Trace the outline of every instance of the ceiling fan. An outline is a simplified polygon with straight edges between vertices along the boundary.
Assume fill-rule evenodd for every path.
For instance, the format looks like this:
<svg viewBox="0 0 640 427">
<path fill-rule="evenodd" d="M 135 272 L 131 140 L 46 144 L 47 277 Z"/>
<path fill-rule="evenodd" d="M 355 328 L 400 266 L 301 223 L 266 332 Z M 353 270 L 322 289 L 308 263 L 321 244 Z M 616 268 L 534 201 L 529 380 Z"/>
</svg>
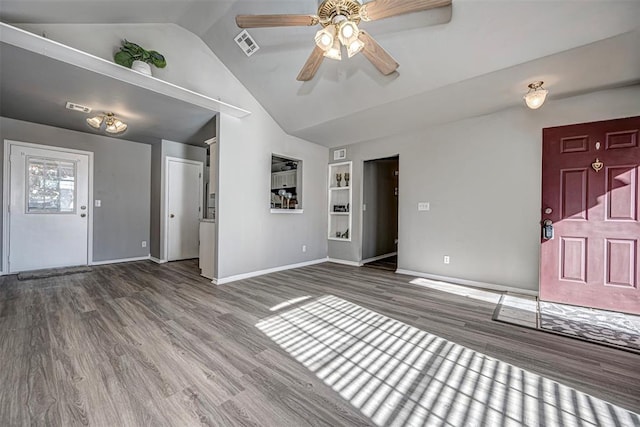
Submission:
<svg viewBox="0 0 640 427">
<path fill-rule="evenodd" d="M 342 55 L 342 46 L 346 47 L 347 55 L 351 57 L 362 51 L 366 58 L 384 75 L 388 75 L 394 72 L 399 65 L 388 52 L 384 49 L 367 33 L 358 27 L 361 21 L 373 21 L 403 14 L 447 6 L 451 5 L 451 0 L 373 0 L 363 4 L 358 0 L 324 0 L 319 6 L 316 15 L 279 14 L 267 15 L 236 15 L 236 22 L 239 28 L 253 28 L 299 26 L 314 26 L 320 24 L 323 28 L 316 33 L 315 40 L 316 46 L 297 77 L 298 81 L 307 81 L 313 78 L 325 57 L 340 60 Z"/>
</svg>

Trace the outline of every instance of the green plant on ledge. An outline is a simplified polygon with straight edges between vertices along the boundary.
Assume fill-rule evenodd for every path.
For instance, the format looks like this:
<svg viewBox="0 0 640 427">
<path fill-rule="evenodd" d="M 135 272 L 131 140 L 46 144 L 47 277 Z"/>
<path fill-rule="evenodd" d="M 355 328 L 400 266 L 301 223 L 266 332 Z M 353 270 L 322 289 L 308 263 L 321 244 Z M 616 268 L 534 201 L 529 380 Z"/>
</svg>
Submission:
<svg viewBox="0 0 640 427">
<path fill-rule="evenodd" d="M 130 42 L 125 39 L 122 42 L 120 49 L 114 56 L 114 61 L 118 64 L 130 69 L 134 61 L 138 60 L 150 64 L 152 64 L 158 68 L 163 68 L 167 66 L 165 57 L 156 51 L 148 51 L 137 44 Z"/>
</svg>

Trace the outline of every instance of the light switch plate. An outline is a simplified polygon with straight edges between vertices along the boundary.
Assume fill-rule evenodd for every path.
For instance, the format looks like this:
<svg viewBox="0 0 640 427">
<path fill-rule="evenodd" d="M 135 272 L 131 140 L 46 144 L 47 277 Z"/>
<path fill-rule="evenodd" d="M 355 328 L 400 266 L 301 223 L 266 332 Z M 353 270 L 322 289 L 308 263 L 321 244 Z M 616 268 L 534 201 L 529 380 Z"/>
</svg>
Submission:
<svg viewBox="0 0 640 427">
<path fill-rule="evenodd" d="M 97 207 L 101 207 L 101 200 L 96 200 L 98 199 L 94 200 L 94 206 Z"/>
</svg>

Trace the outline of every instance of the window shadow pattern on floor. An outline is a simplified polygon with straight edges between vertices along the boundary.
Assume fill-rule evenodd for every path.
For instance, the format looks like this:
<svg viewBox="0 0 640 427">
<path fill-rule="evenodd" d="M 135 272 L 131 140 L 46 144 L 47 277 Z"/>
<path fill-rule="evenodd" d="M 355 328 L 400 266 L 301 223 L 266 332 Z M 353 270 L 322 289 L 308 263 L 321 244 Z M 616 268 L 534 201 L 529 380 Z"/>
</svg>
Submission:
<svg viewBox="0 0 640 427">
<path fill-rule="evenodd" d="M 541 426 L 576 425 L 615 426 L 640 425 L 639 415 L 575 389 L 488 356 L 332 295 L 326 295 L 302 305 L 284 310 L 257 323 L 256 327 L 379 426 L 439 425 L 444 426 Z"/>
</svg>

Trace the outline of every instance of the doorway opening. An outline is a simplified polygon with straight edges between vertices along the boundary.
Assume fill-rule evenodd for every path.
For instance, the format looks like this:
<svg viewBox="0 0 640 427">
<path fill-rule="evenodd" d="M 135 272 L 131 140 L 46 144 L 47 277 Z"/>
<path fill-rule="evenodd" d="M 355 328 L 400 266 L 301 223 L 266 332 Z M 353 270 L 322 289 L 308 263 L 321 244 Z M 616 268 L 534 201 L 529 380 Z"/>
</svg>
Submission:
<svg viewBox="0 0 640 427">
<path fill-rule="evenodd" d="M 397 270 L 398 212 L 399 156 L 365 161 L 363 167 L 363 185 L 362 258 L 362 264 L 367 267 L 393 271 Z"/>
</svg>

